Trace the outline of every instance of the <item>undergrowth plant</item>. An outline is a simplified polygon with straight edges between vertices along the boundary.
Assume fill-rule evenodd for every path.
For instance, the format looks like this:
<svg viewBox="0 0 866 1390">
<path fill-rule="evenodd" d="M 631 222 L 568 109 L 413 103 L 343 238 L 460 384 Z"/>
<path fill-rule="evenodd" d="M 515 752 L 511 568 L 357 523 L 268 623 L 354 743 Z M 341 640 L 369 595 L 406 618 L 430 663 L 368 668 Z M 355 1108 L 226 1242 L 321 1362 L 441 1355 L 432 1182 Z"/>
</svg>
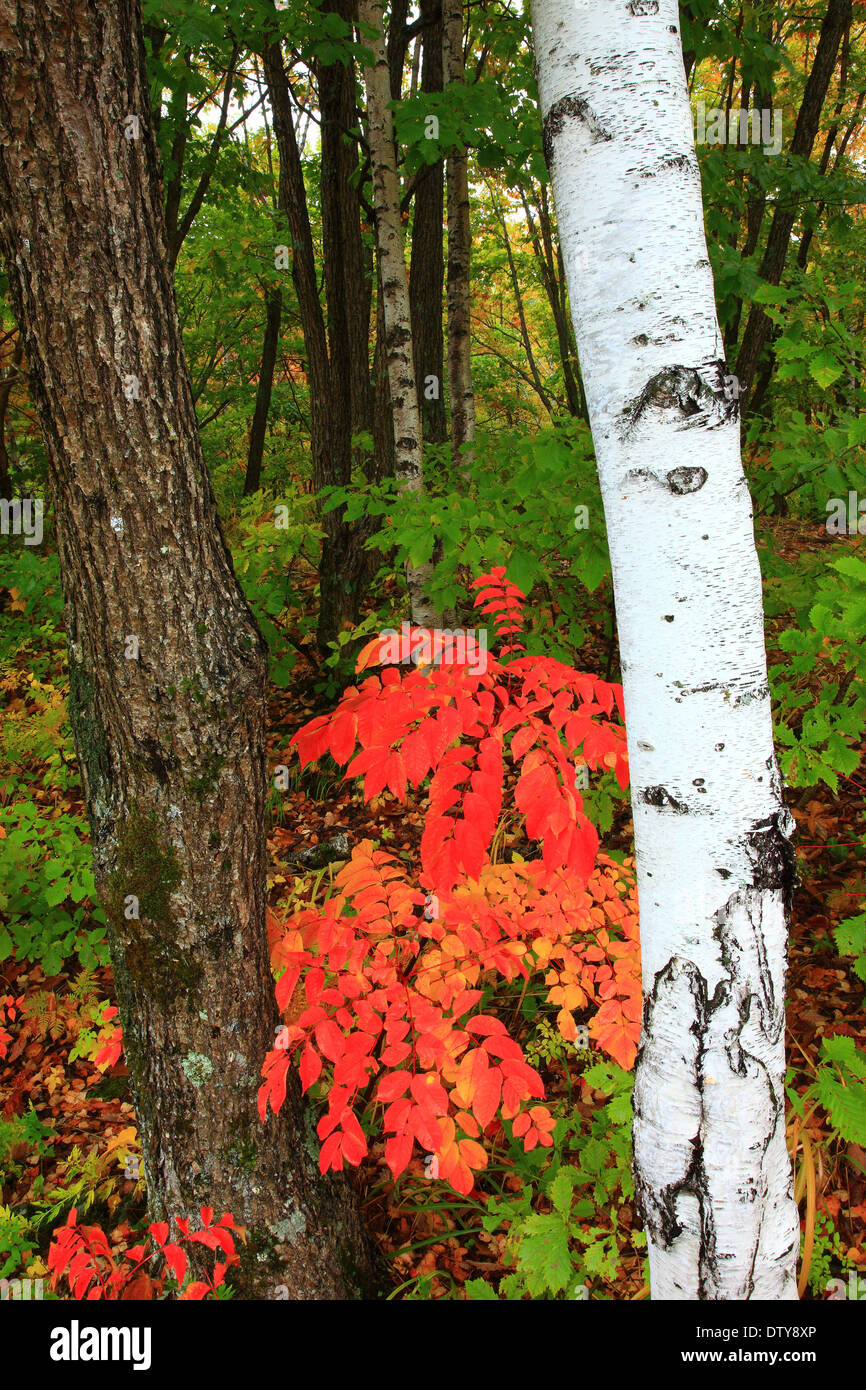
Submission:
<svg viewBox="0 0 866 1390">
<path fill-rule="evenodd" d="M 189 1220 L 176 1219 L 179 1240 L 169 1240 L 170 1228 L 166 1222 L 149 1223 L 145 1241 L 127 1249 L 119 1261 L 115 1260 L 105 1234 L 99 1227 L 80 1225 L 75 1207 L 70 1211 L 66 1223 L 55 1231 L 48 1257 L 52 1290 L 63 1278 L 75 1300 L 155 1299 L 163 1296 L 166 1290 L 177 1292 L 179 1300 L 202 1300 L 224 1288 L 227 1270 L 239 1261 L 232 1232 L 245 1240 L 244 1234 L 227 1212 L 215 1222 L 213 1208 L 201 1207 L 201 1230 L 190 1230 Z M 187 1249 L 200 1244 L 216 1254 L 212 1273 L 187 1281 L 188 1262 Z M 149 1270 L 157 1253 L 161 1258 L 162 1272 L 153 1277 Z"/>
<path fill-rule="evenodd" d="M 368 1150 L 368 1129 L 384 1133 L 386 1161 L 395 1177 L 406 1170 L 417 1142 L 428 1155 L 433 1172 L 463 1194 L 488 1160 L 481 1139 L 493 1123 L 506 1124 L 527 1150 L 552 1144 L 553 1117 L 543 1104 L 543 1083 L 503 1020 L 503 986 L 541 976 L 562 1037 L 573 1043 L 578 1033 L 574 1012 L 594 1009 L 588 1030 L 599 1046 L 627 1069 L 635 1057 L 641 1015 L 635 886 L 627 869 L 598 854 L 598 838 L 575 784 L 575 758 L 593 770 L 613 769 L 621 786 L 627 783 L 626 731 L 610 717 L 622 704 L 621 689 L 551 658 L 521 656 L 522 594 L 499 567 L 475 581 L 475 605 L 493 619 L 501 646 L 496 658 L 473 639 L 419 629 L 410 634 L 415 665 L 405 673 L 392 664 L 345 692 L 333 712 L 310 721 L 293 739 L 303 766 L 329 753 L 350 777 L 364 777 L 364 800 L 386 791 L 405 804 L 408 788 L 428 787 L 417 883 L 394 857 L 365 840 L 336 877 L 334 893 L 321 908 L 301 908 L 284 925 L 270 918 L 272 960 L 279 973 L 277 1001 L 287 1020 L 263 1064 L 260 1116 L 283 1105 L 290 1063 L 297 1059 L 304 1092 L 314 1087 L 326 1106 L 318 1126 L 321 1171 L 359 1164 Z M 493 864 L 490 851 L 503 809 L 506 778 L 529 839 L 541 845 L 538 857 Z M 389 661 L 392 639 L 376 639 L 361 650 L 358 671 Z"/>
<path fill-rule="evenodd" d="M 789 1091 L 794 1111 L 802 1117 L 806 1101 L 817 1101 L 826 1112 L 831 1129 L 847 1144 L 866 1146 L 866 1053 L 857 1047 L 853 1038 L 843 1035 L 832 1035 L 821 1040 L 819 1058 L 814 1080 L 802 1099 Z"/>
<path fill-rule="evenodd" d="M 616 1279 L 622 1258 L 621 1244 L 640 1249 L 646 1247 L 643 1233 L 625 1229 L 619 1217 L 620 1209 L 635 1195 L 631 1168 L 632 1074 L 607 1059 L 596 1061 L 581 1074 L 581 1082 L 602 1097 L 587 1127 L 573 1108 L 559 1118 L 555 1135 L 557 1142 L 547 1167 L 539 1174 L 521 1173 L 519 1158 L 514 1165 L 522 1180 L 518 1189 L 489 1199 L 480 1224 L 490 1234 L 507 1229 L 505 1258 L 514 1268 L 500 1280 L 498 1293 L 489 1282 L 479 1279 L 466 1281 L 466 1295 L 470 1300 L 581 1299 L 598 1296 L 599 1285 Z"/>
<path fill-rule="evenodd" d="M 6 924 L 0 926 L 0 962 L 15 952 L 17 958 L 40 964 L 48 977 L 59 973 L 65 962 L 75 955 L 85 970 L 108 963 L 104 910 L 99 906 L 94 883 L 91 852 L 82 818 L 66 814 L 49 816 L 35 803 L 20 801 L 12 806 L 0 808 L 0 839 L 4 847 L 0 862 L 0 909 Z"/>
</svg>

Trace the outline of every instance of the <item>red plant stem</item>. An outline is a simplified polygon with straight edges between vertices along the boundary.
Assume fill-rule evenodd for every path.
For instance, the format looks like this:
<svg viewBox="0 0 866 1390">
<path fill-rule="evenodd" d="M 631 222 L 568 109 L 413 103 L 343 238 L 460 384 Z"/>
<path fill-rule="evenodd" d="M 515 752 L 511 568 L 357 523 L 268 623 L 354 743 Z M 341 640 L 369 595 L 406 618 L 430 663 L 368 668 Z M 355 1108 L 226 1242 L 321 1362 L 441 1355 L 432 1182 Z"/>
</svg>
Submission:
<svg viewBox="0 0 866 1390">
<path fill-rule="evenodd" d="M 416 1073 L 416 1061 L 417 1057 L 416 1048 L 416 1039 L 410 994 L 405 980 L 401 977 L 400 981 L 406 995 L 412 1041 L 412 1071 L 413 1077 Z"/>
</svg>

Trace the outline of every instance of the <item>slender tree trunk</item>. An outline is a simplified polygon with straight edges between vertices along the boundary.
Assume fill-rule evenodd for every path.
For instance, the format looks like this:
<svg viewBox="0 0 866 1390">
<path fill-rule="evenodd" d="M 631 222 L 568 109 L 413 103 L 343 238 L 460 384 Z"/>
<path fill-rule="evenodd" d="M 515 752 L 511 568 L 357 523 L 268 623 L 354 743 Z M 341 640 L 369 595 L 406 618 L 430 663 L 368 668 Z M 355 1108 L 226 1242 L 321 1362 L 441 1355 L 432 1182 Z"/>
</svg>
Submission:
<svg viewBox="0 0 866 1390">
<path fill-rule="evenodd" d="M 372 49 L 374 60 L 364 73 L 367 98 L 367 135 L 371 162 L 386 349 L 394 424 L 395 452 L 395 475 L 405 491 L 423 493 L 421 426 L 414 370 L 409 293 L 400 210 L 400 195 L 396 164 L 389 72 L 384 33 L 383 0 L 360 0 L 359 20 L 374 30 L 373 38 L 364 37 L 365 44 Z M 428 597 L 433 564 L 414 565 L 407 561 L 406 571 L 413 622 L 430 628 L 442 625 Z"/>
<path fill-rule="evenodd" d="M 394 477 L 396 468 L 395 443 L 395 430 L 389 376 L 380 263 L 377 255 L 376 260 L 377 294 L 376 331 L 373 374 L 374 406 L 374 442 L 375 482 L 387 477 Z"/>
<path fill-rule="evenodd" d="M 528 328 L 516 265 L 511 245 L 506 218 L 493 191 L 488 183 L 488 187 L 496 216 L 502 232 L 509 270 L 509 274 L 516 305 L 522 341 L 534 388 L 548 414 L 553 418 L 553 411 L 550 399 L 545 391 L 538 369 Z"/>
<path fill-rule="evenodd" d="M 773 746 L 760 587 L 749 496 L 741 467 L 737 402 L 725 381 L 675 0 L 624 6 L 617 0 L 596 0 L 591 8 L 563 7 L 554 0 L 533 0 L 533 27 L 544 136 L 596 451 L 612 560 L 625 698 L 641 919 L 644 1015 L 635 1086 L 635 1176 L 648 1242 L 654 1299 L 794 1299 L 799 1229 L 785 1138 L 784 1047 L 786 939 L 793 876 L 792 819 L 785 809 Z"/>
<path fill-rule="evenodd" d="M 389 82 L 392 99 L 396 101 L 401 99 L 402 93 L 403 75 L 410 38 L 407 24 L 409 7 L 409 0 L 391 0 L 387 45 L 387 54 L 389 70 Z M 415 63 L 415 55 L 413 55 L 413 70 Z"/>
<path fill-rule="evenodd" d="M 471 368 L 471 304 L 470 283 L 471 237 L 467 154 L 465 150 L 455 150 L 448 156 L 446 168 L 448 242 L 447 279 L 448 366 L 451 419 L 451 440 L 454 463 L 465 472 L 471 468 L 471 449 L 463 449 L 475 440 L 475 406 Z M 442 0 L 444 77 L 446 85 L 464 82 L 463 23 L 462 0 Z"/>
<path fill-rule="evenodd" d="M 6 378 L 0 384 L 0 499 L 13 500 L 13 486 L 11 474 L 9 454 L 6 443 L 6 424 L 9 402 L 18 372 L 23 360 L 23 346 L 20 333 L 17 338 Z"/>
<path fill-rule="evenodd" d="M 280 46 L 276 41 L 267 47 L 263 57 L 273 117 L 273 130 L 280 157 L 279 204 L 289 223 L 292 248 L 292 270 L 308 361 L 313 479 L 316 490 L 332 484 L 347 486 L 352 478 L 352 429 L 371 429 L 373 405 L 368 356 L 370 281 L 363 255 L 357 195 L 348 182 L 354 167 L 353 143 L 345 138 L 355 122 L 353 70 L 336 63 L 318 68 L 322 109 L 322 205 L 328 326 L 322 311 L 303 171 L 293 120 L 291 97 Z M 320 605 L 317 641 L 323 653 L 345 625 L 357 622 L 360 602 L 373 564 L 362 543 L 373 527 L 347 525 L 339 509 L 322 514 L 324 535 L 320 563 Z M 348 23 L 353 9 L 350 0 L 339 0 L 330 8 Z"/>
<path fill-rule="evenodd" d="M 195 1216 L 200 1204 L 231 1211 L 249 1232 L 235 1286 L 245 1297 L 276 1298 L 283 1284 L 295 1298 L 342 1298 L 368 1286 L 372 1263 L 350 1187 L 320 1179 L 296 1085 L 285 1111 L 262 1127 L 255 1110 L 260 1068 L 277 1020 L 265 935 L 265 647 L 232 570 L 203 461 L 168 266 L 158 155 L 150 114 L 139 7 L 130 0 L 0 0 L 0 240 L 43 428 L 54 497 L 69 646 L 70 712 L 91 826 L 96 882 L 109 919 L 109 940 L 152 1216 L 167 1219 Z M 138 139 L 123 137 L 128 113 L 139 116 Z"/>
<path fill-rule="evenodd" d="M 358 182 L 358 145 L 352 133 L 359 124 L 354 63 L 316 64 L 321 120 L 321 193 L 323 250 L 331 388 L 328 404 L 333 476 L 329 481 L 350 485 L 353 461 L 375 472 L 361 451 L 353 451 L 352 438 L 358 434 L 373 435 L 375 401 L 370 365 L 370 333 L 374 260 L 362 238 L 362 214 Z M 326 518 L 327 525 L 339 525 L 340 572 L 354 621 L 358 618 L 361 601 L 382 556 L 364 549 L 364 541 L 379 528 L 378 518 L 364 517 L 351 524 L 341 521 L 339 512 Z M 355 0 L 329 0 L 328 12 L 339 16 L 351 35 L 357 7 Z"/>
<path fill-rule="evenodd" d="M 358 164 L 357 140 L 349 134 L 358 125 L 354 66 L 338 61 L 331 64 L 316 64 L 321 116 L 322 177 L 321 184 L 324 266 L 331 373 L 334 387 L 328 409 L 339 433 L 339 457 L 351 457 L 351 434 L 372 429 L 372 396 L 369 353 L 372 282 L 372 264 L 365 255 L 361 231 L 361 208 L 355 183 Z M 350 32 L 356 10 L 355 0 L 329 0 L 326 12 L 338 15 Z"/>
<path fill-rule="evenodd" d="M 695 63 L 696 55 L 695 51 L 684 47 L 683 56 L 684 70 L 687 83 L 690 81 L 693 71 Z M 691 24 L 694 24 L 694 17 L 691 5 L 687 3 L 680 3 L 680 9 L 681 17 Z"/>
<path fill-rule="evenodd" d="M 746 233 L 740 255 L 744 261 L 752 257 L 757 247 L 765 215 L 767 199 L 766 186 L 755 176 L 754 169 L 749 172 L 746 205 Z M 744 299 L 740 296 L 725 332 L 725 355 L 735 350 L 740 330 Z M 755 107 L 760 111 L 774 109 L 774 82 L 770 76 L 764 86 L 756 85 L 754 101 Z M 772 14 L 767 14 L 765 21 L 765 38 L 768 45 L 772 44 L 773 24 Z M 742 109 L 748 109 L 748 100 L 742 100 Z M 735 229 L 731 244 L 736 245 L 737 234 Z M 760 158 L 766 157 L 760 152 Z"/>
<path fill-rule="evenodd" d="M 852 113 L 833 163 L 832 173 L 837 170 L 853 135 L 858 131 L 862 123 L 861 112 L 866 93 L 862 90 L 857 94 Z M 807 263 L 812 240 L 827 206 L 823 199 L 816 208 L 812 224 L 804 230 L 797 259 L 798 268 L 804 269 Z M 832 150 L 832 143 L 838 133 L 838 127 L 834 126 L 828 137 L 828 144 L 825 148 L 825 154 L 821 162 L 820 170 L 822 174 L 826 172 L 829 154 Z"/>
<path fill-rule="evenodd" d="M 314 248 L 301 161 L 296 138 L 289 87 L 280 44 L 276 40 L 265 47 L 262 57 L 272 114 L 274 138 L 279 152 L 278 204 L 288 224 L 292 255 L 291 270 L 306 350 L 306 373 L 310 396 L 311 452 L 313 483 L 316 491 L 327 483 L 344 480 L 350 461 L 338 458 L 332 446 L 329 404 L 332 386 L 325 321 L 320 300 Z M 330 512 L 323 519 L 324 535 L 319 567 L 320 601 L 318 640 L 322 652 L 353 614 L 351 597 L 343 588 L 340 570 L 341 553 L 339 512 Z"/>
<path fill-rule="evenodd" d="M 549 213 L 546 188 L 543 184 L 540 189 L 537 204 L 538 221 L 541 235 L 540 239 L 534 216 L 525 192 L 521 189 L 521 197 L 540 273 L 554 322 L 570 415 L 585 419 L 585 404 L 582 400 L 578 377 L 575 372 L 576 356 L 570 322 L 568 317 L 561 257 L 555 253 Z"/>
<path fill-rule="evenodd" d="M 809 159 L 817 132 L 824 101 L 836 63 L 840 42 L 851 23 L 852 13 L 852 0 L 829 0 L 814 59 L 804 92 L 791 145 L 791 154 L 802 159 Z M 771 285 L 779 285 L 787 257 L 791 235 L 798 211 L 796 204 L 787 202 L 776 207 L 759 273 L 763 281 Z M 771 321 L 760 304 L 754 304 L 749 315 L 735 368 L 741 391 L 747 395 L 751 387 Z"/>
<path fill-rule="evenodd" d="M 183 243 L 203 203 L 214 173 L 225 134 L 238 54 L 237 48 L 233 46 L 226 74 L 219 118 L 202 171 L 187 208 L 182 217 L 178 218 L 179 210 L 179 199 L 173 210 L 174 216 L 173 224 L 167 229 L 167 239 L 170 269 L 174 269 Z M 186 142 L 186 136 L 181 147 L 176 179 L 181 180 L 184 150 Z"/>
<path fill-rule="evenodd" d="M 328 484 L 346 482 L 352 466 L 346 446 L 341 454 L 335 443 L 335 430 L 331 415 L 332 381 L 325 321 L 320 301 L 314 251 L 302 167 L 294 125 L 289 87 L 279 42 L 268 45 L 262 55 L 272 112 L 274 135 L 280 158 L 278 200 L 289 226 L 292 251 L 292 273 L 307 355 L 306 372 L 310 395 L 312 481 L 316 491 Z M 345 623 L 354 621 L 357 615 L 355 597 L 343 574 L 345 529 L 338 510 L 322 516 L 324 535 L 319 565 L 320 591 L 318 645 L 324 653 Z M 339 442 L 347 446 L 345 436 Z"/>
<path fill-rule="evenodd" d="M 279 288 L 265 292 L 266 322 L 258 379 L 255 407 L 250 433 L 244 488 L 244 496 L 252 495 L 259 489 L 266 431 L 272 393 L 274 371 L 278 349 L 282 311 L 282 296 Z"/>
<path fill-rule="evenodd" d="M 440 160 L 421 171 L 415 195 L 409 284 L 414 353 L 414 366 L 421 416 L 423 441 L 428 444 L 442 444 L 449 438 L 444 393 L 443 289 L 444 284 L 443 229 L 444 205 L 444 161 Z M 423 59 L 421 77 L 421 93 L 439 93 L 443 86 L 443 45 L 440 0 L 422 0 L 421 17 L 423 24 Z"/>
</svg>

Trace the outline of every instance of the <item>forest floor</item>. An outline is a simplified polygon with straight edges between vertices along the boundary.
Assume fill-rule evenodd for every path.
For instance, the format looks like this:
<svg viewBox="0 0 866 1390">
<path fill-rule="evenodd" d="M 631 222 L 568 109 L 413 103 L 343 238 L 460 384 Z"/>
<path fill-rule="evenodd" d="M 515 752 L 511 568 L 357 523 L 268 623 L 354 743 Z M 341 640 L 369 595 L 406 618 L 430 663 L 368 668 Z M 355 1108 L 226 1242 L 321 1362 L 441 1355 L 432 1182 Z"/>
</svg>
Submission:
<svg viewBox="0 0 866 1390">
<path fill-rule="evenodd" d="M 13 1038 L 0 1067 L 0 1120 L 32 1113 L 30 1138 L 0 1153 L 0 1204 L 25 1216 L 50 1193 L 62 1218 L 74 1198 L 81 1217 L 102 1224 L 116 1255 L 137 1241 L 144 1210 L 144 1187 L 136 1177 L 137 1137 L 124 1062 L 104 1074 L 84 1057 L 69 1061 L 87 1001 L 112 999 L 111 970 L 102 967 L 85 978 L 73 970 L 48 977 L 38 965 L 8 960 L 0 966 L 0 992 L 22 997 L 21 1017 L 9 1027 Z M 823 786 L 788 791 L 787 800 L 797 822 L 796 849 L 801 880 L 794 901 L 787 997 L 788 1085 L 802 1095 L 813 1081 L 821 1039 L 844 1033 L 866 1048 L 864 988 L 848 959 L 839 955 L 831 931 L 844 918 L 866 909 L 862 870 L 862 829 L 866 807 L 866 755 L 854 777 L 841 778 L 838 797 Z M 508 1269 L 505 1234 L 484 1229 L 484 1192 L 435 1200 L 419 1157 L 396 1185 L 385 1164 L 382 1144 L 374 1143 L 361 1169 L 353 1174 L 371 1229 L 394 1269 L 394 1297 L 423 1275 L 425 1297 L 459 1297 L 467 1279 L 497 1282 Z M 356 786 L 310 770 L 292 777 L 270 832 L 270 907 L 281 917 L 306 893 L 311 871 L 298 871 L 291 857 L 345 833 L 351 845 L 373 838 L 410 865 L 417 864 L 424 802 L 418 796 L 404 807 L 385 795 L 365 805 Z M 800 1204 L 805 1234 L 812 1229 L 811 1279 L 804 1298 L 826 1297 L 826 1282 L 852 1266 L 866 1272 L 866 1152 L 833 1136 L 821 1108 L 814 1108 L 804 1124 L 789 1116 L 789 1133 L 797 1145 L 796 1166 L 813 1165 L 815 1179 Z M 616 1300 L 645 1297 L 643 1251 L 631 1241 L 633 1212 L 627 1203 L 615 1212 L 597 1211 L 592 1221 L 614 1231 L 620 1250 L 617 1277 L 597 1284 L 593 1296 Z M 313 691 L 315 668 L 299 663 L 290 694 L 276 693 L 271 705 L 270 766 L 291 762 L 286 749 L 292 733 L 321 708 Z M 550 1103 L 568 1096 L 589 1124 L 598 1099 L 579 1079 L 582 1064 L 565 1059 L 542 1070 Z M 804 532 L 801 522 L 773 522 L 775 540 L 782 552 L 816 548 L 827 541 L 823 531 Z M 33 787 L 31 794 L 49 815 L 84 814 L 81 802 Z M 631 852 L 631 821 L 627 803 L 620 809 L 602 848 Z M 599 627 L 584 654 L 585 669 L 606 672 L 607 644 Z M 45 1219 L 38 1246 L 25 1261 L 31 1274 L 42 1274 L 50 1221 Z M 501 1191 L 520 1189 L 521 1178 L 503 1176 Z M 785 658 L 773 648 L 772 627 L 768 636 L 771 662 Z"/>
</svg>

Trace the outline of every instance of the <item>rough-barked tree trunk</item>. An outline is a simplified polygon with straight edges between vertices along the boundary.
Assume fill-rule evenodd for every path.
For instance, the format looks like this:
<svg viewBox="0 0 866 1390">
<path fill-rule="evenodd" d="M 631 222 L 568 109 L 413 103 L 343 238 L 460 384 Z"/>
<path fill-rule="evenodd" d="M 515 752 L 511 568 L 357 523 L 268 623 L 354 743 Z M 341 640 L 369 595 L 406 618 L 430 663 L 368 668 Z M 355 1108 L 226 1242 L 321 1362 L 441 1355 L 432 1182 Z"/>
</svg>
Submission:
<svg viewBox="0 0 866 1390">
<path fill-rule="evenodd" d="M 471 367 L 471 300 L 470 285 L 471 235 L 467 152 L 455 149 L 447 158 L 446 169 L 448 250 L 447 255 L 447 323 L 449 394 L 451 417 L 451 444 L 455 466 L 468 473 L 472 460 L 471 445 L 475 437 L 475 406 Z M 442 0 L 444 81 L 447 85 L 464 83 L 463 16 L 462 0 Z"/>
<path fill-rule="evenodd" d="M 794 874 L 790 832 L 773 745 L 758 568 L 749 495 L 742 471 L 736 395 L 726 384 L 675 0 L 647 4 L 600 0 L 585 8 L 533 0 L 532 13 L 544 136 L 601 484 L 613 570 L 626 710 L 641 922 L 644 1016 L 635 1087 L 635 1176 L 648 1242 L 654 1299 L 794 1299 L 799 1228 L 785 1139 L 784 1046 L 787 917 Z"/>
<path fill-rule="evenodd" d="M 195 1217 L 200 1204 L 231 1211 L 248 1232 L 240 1271 L 231 1276 L 242 1297 L 277 1298 L 282 1284 L 294 1298 L 341 1298 L 370 1288 L 371 1262 L 354 1195 L 344 1182 L 321 1181 L 312 1129 L 293 1086 L 286 1109 L 262 1126 L 255 1111 L 261 1061 L 272 1044 L 277 1017 L 265 935 L 265 647 L 231 568 L 201 450 L 168 266 L 158 156 L 150 113 L 138 4 L 128 0 L 0 0 L 0 238 L 44 433 L 54 500 L 69 645 L 70 712 L 91 826 L 96 882 L 108 915 L 110 947 L 152 1215 L 159 1218 Z M 125 117 L 138 115 L 138 139 L 124 138 Z"/>
<path fill-rule="evenodd" d="M 364 70 L 367 101 L 367 139 L 370 153 L 387 361 L 394 425 L 396 478 L 404 491 L 423 492 L 421 426 L 414 370 L 408 281 L 400 209 L 400 194 L 396 163 L 389 71 L 384 31 L 383 0 L 359 0 L 359 18 L 362 28 L 362 40 L 373 54 L 373 62 Z M 428 596 L 433 567 L 430 562 L 417 566 L 408 561 L 405 568 L 413 622 L 426 627 L 441 627 L 441 615 L 437 614 Z"/>
</svg>

